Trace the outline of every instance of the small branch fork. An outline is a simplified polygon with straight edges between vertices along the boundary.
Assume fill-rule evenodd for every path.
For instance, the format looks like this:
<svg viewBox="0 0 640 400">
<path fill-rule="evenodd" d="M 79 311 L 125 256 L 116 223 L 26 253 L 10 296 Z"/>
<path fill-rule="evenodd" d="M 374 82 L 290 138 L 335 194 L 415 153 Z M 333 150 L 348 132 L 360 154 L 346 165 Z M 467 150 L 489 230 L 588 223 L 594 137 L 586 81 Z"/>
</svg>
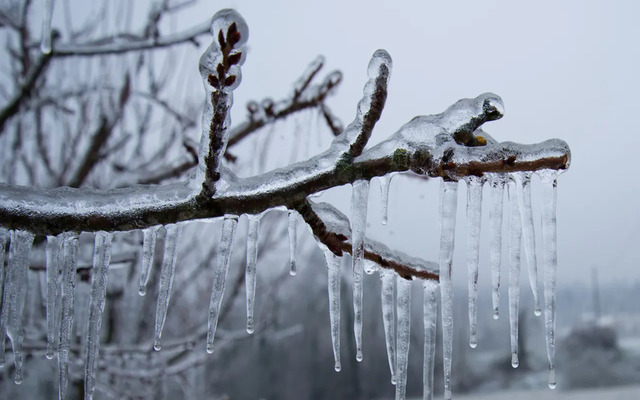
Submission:
<svg viewBox="0 0 640 400">
<path fill-rule="evenodd" d="M 425 176 L 457 181 L 471 175 L 480 176 L 486 173 L 503 173 L 549 169 L 562 170 L 569 168 L 570 150 L 565 142 L 555 139 L 534 145 L 524 145 L 508 142 L 500 143 L 477 136 L 483 123 L 500 118 L 502 107 L 499 97 L 487 93 L 474 99 L 463 99 L 441 114 L 415 118 L 383 142 L 365 151 L 365 146 L 382 111 L 386 99 L 391 60 L 385 52 L 377 51 L 370 65 L 378 66 L 370 74 L 355 120 L 336 137 L 328 150 L 305 161 L 259 175 L 241 179 L 235 177 L 220 166 L 220 158 L 231 139 L 222 133 L 229 108 L 216 108 L 223 95 L 231 95 L 231 91 L 222 89 L 233 85 L 236 79 L 229 72 L 240 60 L 239 52 L 233 51 L 237 33 L 231 23 L 225 35 L 220 31 L 217 38 L 222 52 L 222 61 L 215 73 L 208 74 L 207 81 L 214 89 L 210 98 L 215 114 L 204 134 L 211 134 L 206 160 L 206 179 L 200 188 L 194 188 L 190 182 L 162 185 L 141 185 L 129 188 L 106 191 L 64 188 L 46 190 L 0 184 L 0 224 L 5 228 L 26 230 L 43 235 L 53 235 L 68 231 L 122 231 L 192 220 L 221 217 L 227 214 L 256 214 L 272 208 L 283 207 L 298 210 L 319 241 L 337 255 L 352 251 L 348 235 L 329 228 L 323 214 L 318 212 L 308 196 L 330 188 L 395 172 L 413 171 Z M 408 266 L 382 245 L 369 240 L 365 253 L 366 258 L 407 278 L 438 279 L 437 266 L 433 263 L 423 262 Z M 226 184 L 215 189 L 214 184 L 222 177 Z M 258 124 L 250 125 L 242 129 L 257 129 Z M 303 97 L 295 95 L 293 103 Z"/>
</svg>

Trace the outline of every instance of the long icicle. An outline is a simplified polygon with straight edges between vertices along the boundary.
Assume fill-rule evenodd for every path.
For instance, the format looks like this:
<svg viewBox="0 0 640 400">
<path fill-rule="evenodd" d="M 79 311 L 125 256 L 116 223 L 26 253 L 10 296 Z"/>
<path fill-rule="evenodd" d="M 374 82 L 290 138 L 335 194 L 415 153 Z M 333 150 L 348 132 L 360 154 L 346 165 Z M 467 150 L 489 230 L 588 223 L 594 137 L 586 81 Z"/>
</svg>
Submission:
<svg viewBox="0 0 640 400">
<path fill-rule="evenodd" d="M 13 350 L 15 370 L 14 382 L 19 385 L 23 379 L 23 372 L 22 367 L 23 363 L 22 344 L 24 338 L 24 334 L 22 320 L 27 290 L 27 274 L 30 261 L 31 248 L 33 244 L 34 236 L 31 232 L 18 230 L 11 232 L 11 241 L 9 249 L 9 257 L 6 275 L 4 294 L 4 301 L 2 317 L 5 321 L 6 332 L 11 342 Z"/>
<path fill-rule="evenodd" d="M 525 255 L 527 260 L 530 285 L 532 290 L 535 304 L 534 312 L 536 316 L 541 316 L 541 307 L 538 293 L 537 272 L 537 265 L 536 248 L 534 228 L 533 215 L 531 203 L 531 172 L 517 172 L 512 174 L 516 183 L 516 192 L 520 209 Z"/>
<path fill-rule="evenodd" d="M 74 293 L 76 281 L 76 271 L 78 248 L 78 233 L 65 233 L 62 238 L 63 242 L 62 253 L 63 251 L 62 272 L 61 307 L 61 315 L 58 350 L 59 400 L 64 400 L 66 397 L 68 381 L 68 369 L 69 355 L 74 313 Z"/>
<path fill-rule="evenodd" d="M 96 233 L 94 241 L 94 250 L 91 289 L 86 345 L 85 380 L 85 400 L 89 400 L 93 398 L 96 383 L 95 376 L 97 365 L 99 352 L 102 315 L 104 310 L 108 277 L 108 273 L 111 255 L 111 250 L 112 234 L 104 231 L 100 231 Z"/>
<path fill-rule="evenodd" d="M 334 368 L 337 373 L 341 370 L 340 343 L 340 313 L 341 309 L 340 302 L 341 270 L 342 258 L 337 256 L 325 247 L 321 246 L 326 260 L 328 272 L 328 293 L 329 305 L 330 327 L 332 344 L 335 363 Z"/>
<path fill-rule="evenodd" d="M 297 238 L 297 217 L 298 213 L 294 210 L 288 210 L 288 225 L 289 247 L 289 257 L 290 275 L 295 276 L 297 272 L 296 258 Z"/>
<path fill-rule="evenodd" d="M 499 316 L 500 290 L 501 281 L 502 249 L 502 238 L 504 185 L 505 185 L 505 178 L 503 174 L 491 174 L 494 175 L 490 180 L 490 213 L 489 217 L 490 221 L 490 259 L 492 282 L 492 294 L 493 318 L 498 320 Z"/>
<path fill-rule="evenodd" d="M 48 236 L 46 248 L 46 281 L 47 295 L 46 305 L 47 325 L 47 343 L 46 358 L 51 359 L 55 356 L 57 336 L 56 332 L 59 313 L 58 312 L 58 302 L 59 284 L 60 266 L 59 262 L 60 256 L 60 252 L 62 241 L 60 236 Z"/>
<path fill-rule="evenodd" d="M 177 257 L 177 252 L 182 229 L 182 224 L 171 224 L 166 226 L 165 248 L 159 283 L 159 287 L 157 301 L 156 317 L 154 331 L 154 343 L 153 347 L 157 351 L 161 350 L 161 337 L 166 318 L 175 272 L 175 268 Z"/>
<path fill-rule="evenodd" d="M 154 226 L 143 230 L 143 247 L 141 269 L 139 283 L 139 295 L 144 296 L 147 290 L 147 286 L 151 269 L 153 264 L 158 231 L 160 226 Z"/>
<path fill-rule="evenodd" d="M 510 213 L 509 218 L 509 261 L 510 267 L 508 296 L 509 294 L 509 309 L 512 367 L 517 368 L 519 364 L 518 353 L 518 328 L 519 306 L 520 282 L 521 249 L 522 233 L 520 210 L 516 193 L 516 182 L 510 182 L 508 188 Z"/>
<path fill-rule="evenodd" d="M 352 250 L 353 270 L 353 294 L 354 316 L 354 331 L 356 347 L 356 360 L 360 362 L 363 358 L 362 347 L 362 328 L 363 324 L 362 317 L 364 266 L 364 247 L 369 190 L 369 180 L 358 180 L 353 183 L 351 210 Z"/>
<path fill-rule="evenodd" d="M 546 345 L 549 364 L 549 375 L 548 384 L 551 389 L 556 388 L 555 360 L 555 314 L 556 292 L 557 248 L 557 234 L 556 215 L 557 193 L 557 172 L 552 170 L 548 170 L 538 173 L 542 179 L 543 196 L 542 215 L 543 260 L 544 266 L 544 289 L 545 311 L 545 323 Z"/>
<path fill-rule="evenodd" d="M 386 346 L 391 376 L 391 384 L 396 385 L 396 342 L 395 319 L 395 298 L 396 274 L 384 268 L 380 268 L 379 272 L 381 281 L 381 298 L 382 312 Z"/>
<path fill-rule="evenodd" d="M 258 234 L 260 222 L 260 215 L 250 215 L 247 237 L 245 281 L 246 290 L 247 323 L 246 328 L 248 333 L 251 334 L 254 332 L 254 311 L 255 299 L 257 267 L 258 239 Z"/>
<path fill-rule="evenodd" d="M 434 373 L 435 361 L 436 339 L 437 311 L 437 297 L 438 285 L 436 281 L 426 280 L 423 283 L 423 316 L 424 338 L 423 380 L 423 400 L 432 400 L 434 391 Z"/>
<path fill-rule="evenodd" d="M 5 292 L 6 273 L 5 264 L 5 259 L 6 245 L 10 238 L 10 232 L 0 226 L 0 299 L 2 299 Z M 1 301 L 0 304 L 0 367 L 3 367 L 5 363 L 5 337 L 6 319 L 3 315 L 8 312 L 8 307 L 2 306 L 8 302 L 4 301 Z"/>
<path fill-rule="evenodd" d="M 228 272 L 234 237 L 238 221 L 238 216 L 234 215 L 225 215 L 223 222 L 221 239 L 219 244 L 213 285 L 210 301 L 208 315 L 208 329 L 206 346 L 206 350 L 209 354 L 213 353 L 214 347 L 215 332 L 216 332 L 220 308 L 224 292 L 227 272 Z"/>
<path fill-rule="evenodd" d="M 468 234 L 467 241 L 468 294 L 469 330 L 469 344 L 471 348 L 477 348 L 477 308 L 478 286 L 478 272 L 480 248 L 480 237 L 481 221 L 482 199 L 483 182 L 480 177 L 472 176 L 466 179 L 467 185 L 467 230 Z"/>
<path fill-rule="evenodd" d="M 453 338 L 453 298 L 452 275 L 452 264 L 454 248 L 456 215 L 457 207 L 457 190 L 458 186 L 457 182 L 443 181 L 441 187 L 440 204 L 441 220 L 440 218 L 441 232 L 439 261 L 440 269 L 440 283 L 442 318 L 443 346 L 444 382 L 444 398 L 448 400 L 452 398 L 451 383 L 451 374 Z"/>
<path fill-rule="evenodd" d="M 410 344 L 411 308 L 411 285 L 412 281 L 399 277 L 397 279 L 397 364 L 396 368 L 397 374 L 395 400 L 404 400 L 406 395 L 407 370 L 408 366 L 408 359 Z"/>
</svg>

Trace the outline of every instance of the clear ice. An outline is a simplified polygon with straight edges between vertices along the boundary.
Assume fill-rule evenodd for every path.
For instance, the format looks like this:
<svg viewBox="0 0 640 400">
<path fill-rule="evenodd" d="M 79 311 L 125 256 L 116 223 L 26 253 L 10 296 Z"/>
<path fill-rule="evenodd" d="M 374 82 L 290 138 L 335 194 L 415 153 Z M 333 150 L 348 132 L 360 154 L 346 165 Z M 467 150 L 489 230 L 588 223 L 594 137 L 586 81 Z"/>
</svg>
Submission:
<svg viewBox="0 0 640 400">
<path fill-rule="evenodd" d="M 226 276 L 229 268 L 230 259 L 233 247 L 233 242 L 238 221 L 238 216 L 234 215 L 225 215 L 223 220 L 222 231 L 216 262 L 216 266 L 208 313 L 208 326 L 206 346 L 206 350 L 209 354 L 213 353 L 214 347 L 215 332 L 216 332 L 220 308 L 224 292 L 226 280 Z"/>
<path fill-rule="evenodd" d="M 549 364 L 549 377 L 548 384 L 553 390 L 556 386 L 555 365 L 555 314 L 556 290 L 557 246 L 556 206 L 557 202 L 557 172 L 553 170 L 546 170 L 539 173 L 541 179 L 543 192 L 542 219 L 543 258 L 544 270 L 544 310 L 545 326 L 546 346 Z"/>
<path fill-rule="evenodd" d="M 381 198 L 382 210 L 382 224 L 386 225 L 388 221 L 388 207 L 389 191 L 392 178 L 396 175 L 393 173 L 389 173 L 379 179 L 380 185 Z"/>
<path fill-rule="evenodd" d="M 41 47 L 41 51 L 43 54 L 47 54 L 51 53 L 52 49 L 52 28 L 51 30 L 53 12 L 54 6 L 54 0 L 44 0 L 44 11 L 42 29 Z"/>
<path fill-rule="evenodd" d="M 411 309 L 411 280 L 404 279 L 399 277 L 397 281 L 397 364 L 396 368 L 397 374 L 395 400 L 404 400 L 406 395 L 407 372 L 410 343 Z"/>
<path fill-rule="evenodd" d="M 17 384 L 21 384 L 23 377 L 23 372 L 22 367 L 23 363 L 22 344 L 24 338 L 24 334 L 22 320 L 27 290 L 27 274 L 30 262 L 30 254 L 34 238 L 33 234 L 27 231 L 16 230 L 11 232 L 9 251 L 9 257 L 4 285 L 3 295 L 4 297 L 2 311 L 3 326 L 5 327 L 7 335 L 11 342 L 13 350 L 15 370 L 14 381 Z M 4 344 L 4 332 L 2 332 L 2 341 Z"/>
<path fill-rule="evenodd" d="M 160 226 L 153 226 L 143 230 L 143 239 L 142 260 L 139 287 L 139 294 L 143 297 L 146 293 L 150 272 L 153 264 L 158 230 Z"/>
<path fill-rule="evenodd" d="M 423 400 L 432 400 L 434 389 L 434 375 L 435 361 L 436 339 L 437 313 L 437 297 L 438 285 L 436 281 L 425 280 L 423 283 L 423 316 L 424 338 L 423 380 Z"/>
<path fill-rule="evenodd" d="M 369 180 L 358 180 L 353 183 L 351 212 L 352 248 L 353 272 L 353 294 L 354 316 L 354 331 L 356 347 L 357 352 L 356 357 L 357 361 L 362 361 L 363 357 L 362 350 L 362 313 L 363 291 L 364 267 L 364 247 L 368 204 L 369 188 Z"/>
<path fill-rule="evenodd" d="M 296 259 L 297 235 L 297 217 L 298 213 L 294 210 L 288 210 L 288 226 L 289 248 L 289 257 L 290 275 L 294 276 L 297 272 Z"/>
<path fill-rule="evenodd" d="M 503 217 L 505 176 L 502 174 L 491 174 L 490 183 L 490 258 L 492 286 L 492 295 L 493 315 L 494 319 L 498 319 L 499 315 L 500 286 L 501 276 L 502 252 L 502 233 Z"/>
<path fill-rule="evenodd" d="M 518 182 L 510 182 L 508 186 L 509 204 L 510 209 L 509 220 L 509 263 L 510 267 L 508 292 L 509 298 L 510 335 L 511 343 L 512 367 L 517 368 L 519 364 L 518 355 L 518 328 L 519 306 L 520 282 L 521 252 L 522 230 L 521 210 L 519 204 L 516 193 L 518 191 L 517 187 Z"/>
<path fill-rule="evenodd" d="M 525 254 L 528 266 L 528 271 L 529 279 L 534 298 L 535 307 L 534 312 L 536 316 L 542 315 L 538 293 L 537 272 L 537 265 L 536 248 L 533 215 L 531 203 L 531 172 L 517 172 L 512 174 L 516 184 L 516 192 L 520 209 L 520 213 L 522 222 L 522 232 Z"/>
<path fill-rule="evenodd" d="M 246 250 L 246 267 L 245 274 L 246 296 L 247 320 L 246 329 L 249 334 L 254 333 L 254 309 L 255 301 L 256 279 L 257 256 L 258 250 L 258 234 L 260 222 L 260 215 L 251 215 L 247 218 L 249 219 Z"/>
<path fill-rule="evenodd" d="M 58 392 L 60 400 L 64 400 L 66 397 L 68 382 L 68 368 L 71 339 L 73 325 L 74 311 L 76 276 L 77 257 L 78 251 L 78 233 L 66 233 L 62 235 L 63 245 L 62 250 L 63 254 L 62 258 L 61 313 L 58 352 L 58 362 L 59 388 Z"/>
<path fill-rule="evenodd" d="M 4 295 L 5 280 L 5 272 L 4 261 L 6 249 L 5 245 L 9 240 L 10 236 L 10 232 L 0 226 L 0 299 L 2 299 Z M 3 307 L 1 305 L 7 303 L 3 301 L 0 305 L 0 367 L 4 367 L 5 357 L 5 333 L 6 319 L 3 315 L 9 311 L 7 307 Z M 8 311 L 3 311 L 6 308 Z"/>
<path fill-rule="evenodd" d="M 46 358 L 51 359 L 55 356 L 56 349 L 57 332 L 59 315 L 59 302 L 58 298 L 59 286 L 60 264 L 59 263 L 62 241 L 60 236 L 48 236 L 46 248 L 46 304 L 47 326 L 47 343 Z"/>
<path fill-rule="evenodd" d="M 396 385 L 396 345 L 395 314 L 396 309 L 395 300 L 395 291 L 397 275 L 395 273 L 380 267 L 379 271 L 381 282 L 381 298 L 382 312 L 386 346 L 391 376 L 391 383 Z"/>
<path fill-rule="evenodd" d="M 467 241 L 468 294 L 469 330 L 469 344 L 471 348 L 477 347 L 477 308 L 478 286 L 478 273 L 480 249 L 480 239 L 482 200 L 483 181 L 480 177 L 472 176 L 466 179 L 467 185 L 467 230 L 468 234 Z"/>
<path fill-rule="evenodd" d="M 458 182 L 443 181 L 441 185 L 440 204 L 441 219 L 440 217 L 441 232 L 439 261 L 440 265 L 440 285 L 442 317 L 443 347 L 444 381 L 444 399 L 451 399 L 452 395 L 451 388 L 451 369 L 453 338 L 453 299 L 452 274 L 452 266 L 455 236 L 455 229 L 457 205 L 457 194 Z"/>
<path fill-rule="evenodd" d="M 166 226 L 165 248 L 162 266 L 160 275 L 157 302 L 156 317 L 154 331 L 154 342 L 153 346 L 156 351 L 160 350 L 161 346 L 160 342 L 164 325 L 166 318 L 175 272 L 178 249 L 182 228 L 182 224 L 171 224 Z"/>
<path fill-rule="evenodd" d="M 340 300 L 341 270 L 342 258 L 337 256 L 326 247 L 321 246 L 326 260 L 328 271 L 328 288 L 329 310 L 331 337 L 335 363 L 334 366 L 335 371 L 339 372 L 341 370 L 340 351 Z"/>
<path fill-rule="evenodd" d="M 96 381 L 95 377 L 97 366 L 100 342 L 100 337 L 102 318 L 102 314 L 104 310 L 111 252 L 112 233 L 100 231 L 95 234 L 92 276 L 86 346 L 85 377 L 85 399 L 89 400 L 93 398 Z"/>
</svg>

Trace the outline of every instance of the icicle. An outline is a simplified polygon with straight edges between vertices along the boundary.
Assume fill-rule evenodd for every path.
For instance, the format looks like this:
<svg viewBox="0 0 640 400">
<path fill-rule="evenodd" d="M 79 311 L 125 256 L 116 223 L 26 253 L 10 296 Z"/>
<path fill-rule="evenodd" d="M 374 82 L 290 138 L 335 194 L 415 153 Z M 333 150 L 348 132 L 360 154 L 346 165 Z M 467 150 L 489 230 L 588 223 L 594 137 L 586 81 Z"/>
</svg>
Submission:
<svg viewBox="0 0 640 400">
<path fill-rule="evenodd" d="M 516 189 L 522 224 L 522 234 L 524 242 L 524 248 L 528 266 L 529 279 L 534 298 L 535 307 L 534 312 L 536 316 L 542 315 L 538 293 L 536 249 L 533 216 L 531 202 L 531 172 L 517 172 L 512 174 L 516 183 Z"/>
<path fill-rule="evenodd" d="M 62 241 L 60 236 L 48 236 L 46 248 L 46 265 L 47 297 L 46 304 L 47 326 L 47 343 L 46 358 L 51 359 L 54 357 L 57 338 L 56 336 L 57 324 L 59 317 L 58 299 L 60 267 L 59 260 Z"/>
<path fill-rule="evenodd" d="M 145 296 L 147 289 L 147 285 L 151 269 L 153 264 L 158 230 L 160 226 L 154 226 L 143 230 L 143 244 L 142 263 L 140 275 L 139 292 L 140 296 Z"/>
<path fill-rule="evenodd" d="M 3 296 L 2 318 L 6 333 L 11 342 L 14 356 L 15 371 L 14 382 L 20 384 L 23 378 L 22 364 L 23 364 L 22 344 L 24 337 L 22 321 L 27 289 L 27 274 L 30 261 L 30 253 L 34 238 L 33 234 L 27 231 L 16 230 L 11 232 L 9 252 L 9 257 L 4 285 Z M 2 341 L 4 344 L 4 332 L 2 332 Z"/>
<path fill-rule="evenodd" d="M 380 271 L 381 287 L 381 298 L 383 321 L 388 359 L 391 376 L 391 383 L 396 385 L 396 343 L 395 320 L 395 298 L 396 274 L 381 267 Z"/>
<path fill-rule="evenodd" d="M 288 224 L 289 246 L 289 255 L 290 275 L 294 276 L 297 272 L 296 260 L 297 234 L 297 215 L 298 213 L 294 210 L 288 210 Z"/>
<path fill-rule="evenodd" d="M 381 199 L 382 207 L 382 224 L 386 225 L 388 221 L 388 206 L 389 190 L 392 178 L 396 174 L 391 173 L 380 178 L 379 182 L 380 182 Z"/>
<path fill-rule="evenodd" d="M 175 273 L 175 267 L 177 256 L 177 251 L 181 234 L 182 225 L 178 224 L 171 224 L 166 226 L 165 249 L 161 271 L 158 294 L 155 326 L 154 343 L 153 347 L 158 352 L 161 348 L 160 341 L 165 321 L 170 298 L 173 281 Z"/>
<path fill-rule="evenodd" d="M 539 173 L 542 181 L 543 194 L 542 219 L 543 256 L 544 270 L 544 289 L 545 311 L 545 323 L 546 345 L 549 364 L 549 376 L 548 385 L 553 390 L 556 386 L 555 365 L 554 361 L 555 357 L 555 320 L 557 249 L 556 202 L 557 204 L 557 172 L 553 170 L 547 170 Z"/>
<path fill-rule="evenodd" d="M 44 0 L 44 11 L 42 31 L 41 47 L 41 51 L 43 54 L 47 54 L 51 53 L 52 49 L 51 43 L 52 39 L 52 34 L 51 25 L 54 6 L 54 0 Z"/>
<path fill-rule="evenodd" d="M 10 231 L 0 227 L 0 300 L 3 298 L 5 290 L 5 269 L 4 265 L 6 248 L 5 245 L 10 237 Z M 0 301 L 0 367 L 3 367 L 5 362 L 5 328 L 6 322 L 4 316 L 5 312 L 8 312 L 8 307 L 2 307 L 3 303 L 6 304 L 4 301 Z"/>
<path fill-rule="evenodd" d="M 438 285 L 436 281 L 425 280 L 423 283 L 423 306 L 424 346 L 423 377 L 423 400 L 430 400 L 433 398 L 434 386 L 434 374 L 436 342 L 437 308 L 437 295 Z"/>
<path fill-rule="evenodd" d="M 452 265 L 455 235 L 455 228 L 457 204 L 457 182 L 443 181 L 441 187 L 440 203 L 441 219 L 441 231 L 439 263 L 440 265 L 440 284 L 442 316 L 443 348 L 444 380 L 444 399 L 451 399 L 452 395 L 451 388 L 451 366 L 453 331 L 453 302 L 452 273 Z"/>
<path fill-rule="evenodd" d="M 260 215 L 249 215 L 249 224 L 247 236 L 247 254 L 245 278 L 246 290 L 247 324 L 246 330 L 251 335 L 254 331 L 254 308 L 255 300 L 256 278 L 257 253 L 258 247 L 258 234 L 260 222 Z"/>
<path fill-rule="evenodd" d="M 502 255 L 502 236 L 503 214 L 503 203 L 505 179 L 504 175 L 499 174 L 490 180 L 490 228 L 491 232 L 490 241 L 490 259 L 492 278 L 492 292 L 493 318 L 498 320 L 499 314 L 499 303 L 500 295 L 499 291 L 500 287 Z"/>
<path fill-rule="evenodd" d="M 466 179 L 467 185 L 467 229 L 468 233 L 467 244 L 468 289 L 469 293 L 468 305 L 469 307 L 469 327 L 470 331 L 469 344 L 471 348 L 477 348 L 477 308 L 478 286 L 478 273 L 481 221 L 482 199 L 483 182 L 480 177 L 471 176 Z"/>
<path fill-rule="evenodd" d="M 521 210 L 519 206 L 516 191 L 517 183 L 510 182 L 508 188 L 510 212 L 509 221 L 509 261 L 510 267 L 508 296 L 509 294 L 509 310 L 510 326 L 512 365 L 515 369 L 519 366 L 518 354 L 518 330 L 520 279 L 521 247 L 522 233 L 521 217 L 520 214 Z"/>
<path fill-rule="evenodd" d="M 338 373 L 341 369 L 340 350 L 340 300 L 341 270 L 342 259 L 334 254 L 324 246 L 322 246 L 326 261 L 328 270 L 328 287 L 329 309 L 332 343 L 335 363 L 334 368 Z"/>
<path fill-rule="evenodd" d="M 410 343 L 411 303 L 411 285 L 412 281 L 398 277 L 397 282 L 397 366 L 396 392 L 395 396 L 396 400 L 404 400 L 406 393 L 408 359 Z"/>
<path fill-rule="evenodd" d="M 96 233 L 95 238 L 90 301 L 86 345 L 85 380 L 85 399 L 92 399 L 95 389 L 95 372 L 97 368 L 97 364 L 99 351 L 102 314 L 104 309 L 108 277 L 108 273 L 111 255 L 111 248 L 112 234 L 101 231 Z"/>
<path fill-rule="evenodd" d="M 74 325 L 75 339 L 76 342 L 83 344 L 86 336 L 86 330 L 88 325 L 89 307 L 91 289 L 88 274 L 86 270 L 82 271 L 78 275 L 79 279 L 76 284 L 75 293 Z"/>
<path fill-rule="evenodd" d="M 225 215 L 222 228 L 222 234 L 218 249 L 216 268 L 214 272 L 214 279 L 209 308 L 208 319 L 208 331 L 206 347 L 206 351 L 211 354 L 213 351 L 213 347 L 218 320 L 220 308 L 225 287 L 226 276 L 228 271 L 235 232 L 238 220 L 238 216 L 232 215 Z"/>
<path fill-rule="evenodd" d="M 63 242 L 62 253 L 63 251 L 62 272 L 61 308 L 61 316 L 59 337 L 58 354 L 59 392 L 59 399 L 62 400 L 66 398 L 67 387 L 68 383 L 68 366 L 71 337 L 73 325 L 74 309 L 74 293 L 76 282 L 76 270 L 78 247 L 78 233 L 65 233 L 62 238 Z"/>
<path fill-rule="evenodd" d="M 352 248 L 353 272 L 353 293 L 354 315 L 354 333 L 357 353 L 356 358 L 359 362 L 363 360 L 362 347 L 362 312 L 363 290 L 364 252 L 364 246 L 368 203 L 369 189 L 369 180 L 358 180 L 353 183 L 351 212 Z"/>
</svg>

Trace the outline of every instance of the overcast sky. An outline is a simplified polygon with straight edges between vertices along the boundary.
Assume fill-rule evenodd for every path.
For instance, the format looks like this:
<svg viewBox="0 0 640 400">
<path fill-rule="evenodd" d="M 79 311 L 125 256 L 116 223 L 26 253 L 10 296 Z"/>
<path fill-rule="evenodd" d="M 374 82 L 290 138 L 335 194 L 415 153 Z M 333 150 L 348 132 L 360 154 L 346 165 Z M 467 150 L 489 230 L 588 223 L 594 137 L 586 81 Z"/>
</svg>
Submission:
<svg viewBox="0 0 640 400">
<path fill-rule="evenodd" d="M 243 69 L 243 83 L 236 93 L 237 105 L 254 98 L 286 96 L 292 81 L 318 53 L 325 55 L 328 67 L 343 70 L 344 80 L 338 93 L 329 103 L 345 124 L 351 121 L 366 78 L 366 67 L 372 53 L 380 47 L 390 52 L 394 63 L 387 104 L 381 120 L 377 125 L 371 143 L 382 140 L 415 115 L 439 113 L 457 100 L 490 91 L 504 98 L 506 117 L 483 127 L 498 140 L 533 143 L 556 137 L 566 140 L 572 148 L 572 168 L 559 179 L 558 205 L 559 239 L 559 284 L 567 283 L 581 275 L 587 280 L 592 266 L 597 266 L 604 281 L 608 273 L 628 280 L 640 280 L 640 184 L 636 176 L 639 142 L 638 127 L 640 79 L 640 23 L 640 1 L 542 1 L 530 2 L 492 1 L 410 2 L 282 1 L 225 1 L 209 2 L 183 14 L 184 21 L 198 22 L 221 7 L 235 7 L 245 18 L 250 26 L 249 55 Z M 386 227 L 379 224 L 378 187 L 372 183 L 368 233 L 373 237 L 410 254 L 436 260 L 438 245 L 437 207 L 439 183 L 400 178 L 393 181 L 390 203 L 390 224 Z M 460 188 L 456 265 L 456 276 L 466 275 L 464 202 L 466 189 Z M 480 281 L 489 282 L 486 228 L 481 261 L 486 265 Z M 345 198 L 343 209 L 348 212 L 348 190 L 339 190 L 327 199 Z"/>
</svg>

